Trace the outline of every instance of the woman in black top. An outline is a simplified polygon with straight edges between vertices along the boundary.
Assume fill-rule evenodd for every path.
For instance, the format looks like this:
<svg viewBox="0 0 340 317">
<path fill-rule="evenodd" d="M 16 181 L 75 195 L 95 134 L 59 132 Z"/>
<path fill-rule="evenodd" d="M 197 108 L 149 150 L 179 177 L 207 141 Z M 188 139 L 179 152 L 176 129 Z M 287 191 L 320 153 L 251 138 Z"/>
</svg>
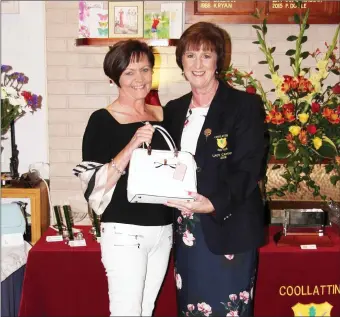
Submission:
<svg viewBox="0 0 340 317">
<path fill-rule="evenodd" d="M 156 298 L 165 275 L 172 243 L 172 216 L 170 208 L 163 205 L 147 204 L 130 204 L 127 199 L 127 182 L 128 166 L 133 150 L 141 146 L 144 142 L 151 143 L 153 148 L 166 149 L 166 143 L 158 133 L 154 134 L 154 129 L 149 122 L 163 122 L 163 108 L 145 104 L 145 98 L 151 88 L 154 56 L 151 50 L 146 44 L 136 40 L 121 41 L 113 46 L 104 59 L 104 73 L 118 86 L 118 98 L 105 108 L 95 111 L 90 118 L 83 139 L 83 163 L 77 168 L 85 189 L 85 197 L 95 212 L 102 215 L 101 222 L 101 243 L 102 261 L 106 270 L 108 281 L 111 316 L 151 316 Z"/>
</svg>

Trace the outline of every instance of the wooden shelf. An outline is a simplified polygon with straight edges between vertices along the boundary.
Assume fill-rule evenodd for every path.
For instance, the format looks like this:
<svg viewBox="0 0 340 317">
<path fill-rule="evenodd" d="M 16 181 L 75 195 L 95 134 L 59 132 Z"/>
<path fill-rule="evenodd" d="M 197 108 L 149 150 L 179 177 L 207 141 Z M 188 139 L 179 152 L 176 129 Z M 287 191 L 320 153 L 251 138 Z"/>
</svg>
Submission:
<svg viewBox="0 0 340 317">
<path fill-rule="evenodd" d="M 311 208 L 321 209 L 326 208 L 326 203 L 322 201 L 297 201 L 279 200 L 281 201 L 275 200 L 273 200 L 268 202 L 269 209 L 273 210 L 274 209 L 282 210 L 285 209 L 313 209 Z"/>
<path fill-rule="evenodd" d="M 50 221 L 49 205 L 48 196 L 48 190 L 44 182 L 42 181 L 33 188 L 23 188 L 20 183 L 12 186 L 6 187 L 2 187 L 1 192 L 1 198 L 14 198 L 19 201 L 22 198 L 30 198 L 31 216 L 31 243 L 34 244 L 39 240 L 41 236 L 44 232 L 49 227 Z"/>
<path fill-rule="evenodd" d="M 111 46 L 120 41 L 125 40 L 132 39 L 130 38 L 79 38 L 75 40 L 75 45 L 78 46 Z M 178 41 L 177 39 L 155 39 L 135 38 L 138 40 L 145 42 L 150 46 L 156 47 L 169 46 L 176 46 L 176 45 Z"/>
</svg>

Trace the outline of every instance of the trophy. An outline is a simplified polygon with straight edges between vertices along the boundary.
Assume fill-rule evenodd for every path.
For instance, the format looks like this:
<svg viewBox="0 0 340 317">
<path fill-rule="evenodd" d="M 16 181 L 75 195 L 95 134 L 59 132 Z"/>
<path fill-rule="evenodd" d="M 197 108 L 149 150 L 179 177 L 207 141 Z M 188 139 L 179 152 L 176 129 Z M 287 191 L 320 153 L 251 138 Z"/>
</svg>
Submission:
<svg viewBox="0 0 340 317">
<path fill-rule="evenodd" d="M 70 212 L 70 206 L 68 205 L 64 205 L 63 207 L 65 220 L 66 224 L 67 232 L 68 232 L 68 236 L 69 240 L 74 240 L 73 230 L 72 227 L 73 227 Z"/>
<path fill-rule="evenodd" d="M 285 209 L 285 213 L 283 221 L 283 234 L 286 236 L 290 235 L 311 236 L 324 236 L 324 229 L 327 222 L 326 219 L 327 218 L 325 212 L 321 209 Z"/>
<path fill-rule="evenodd" d="M 61 218 L 60 206 L 57 206 L 57 205 L 53 207 L 56 221 L 56 225 L 53 225 L 53 227 L 58 229 L 58 235 L 63 235 L 63 226 Z"/>
<path fill-rule="evenodd" d="M 317 209 L 285 209 L 282 224 L 282 231 L 274 238 L 278 246 L 297 246 L 306 245 L 329 246 L 333 246 L 332 242 L 325 233 L 325 227 L 329 224 L 328 217 L 328 213 L 321 209 Z"/>
<path fill-rule="evenodd" d="M 335 202 L 332 200 L 330 200 L 327 204 L 327 210 L 329 215 L 329 219 L 332 225 L 332 226 L 338 234 L 340 237 L 340 204 Z"/>
<path fill-rule="evenodd" d="M 88 204 L 88 210 L 89 216 L 92 221 L 92 226 L 89 232 L 89 233 L 93 235 L 93 238 L 99 242 L 101 236 L 100 225 L 100 216 L 97 215 Z"/>
</svg>

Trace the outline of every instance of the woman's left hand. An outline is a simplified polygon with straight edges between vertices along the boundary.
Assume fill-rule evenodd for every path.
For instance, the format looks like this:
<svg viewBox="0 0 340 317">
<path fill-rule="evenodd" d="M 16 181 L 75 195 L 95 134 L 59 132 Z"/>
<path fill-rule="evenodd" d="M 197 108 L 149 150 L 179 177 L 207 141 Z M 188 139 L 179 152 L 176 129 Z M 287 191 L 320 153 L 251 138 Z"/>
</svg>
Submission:
<svg viewBox="0 0 340 317">
<path fill-rule="evenodd" d="M 193 197 L 195 199 L 192 201 L 188 202 L 180 200 L 169 200 L 166 204 L 167 206 L 175 208 L 183 212 L 198 213 L 210 213 L 214 211 L 214 207 L 209 199 L 204 196 L 197 193 L 192 192 L 188 192 L 189 196 Z"/>
</svg>

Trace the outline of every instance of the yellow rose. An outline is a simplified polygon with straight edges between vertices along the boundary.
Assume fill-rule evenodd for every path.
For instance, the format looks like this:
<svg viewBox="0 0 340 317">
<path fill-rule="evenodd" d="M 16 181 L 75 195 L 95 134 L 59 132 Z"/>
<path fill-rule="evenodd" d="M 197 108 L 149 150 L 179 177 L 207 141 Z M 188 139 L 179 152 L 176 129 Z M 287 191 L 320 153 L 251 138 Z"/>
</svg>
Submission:
<svg viewBox="0 0 340 317">
<path fill-rule="evenodd" d="M 316 137 L 313 139 L 313 143 L 316 150 L 318 150 L 322 145 L 322 139 L 318 137 Z"/>
<path fill-rule="evenodd" d="M 294 136 L 300 135 L 299 134 L 301 130 L 301 127 L 297 126 L 290 126 L 289 128 L 289 132 Z"/>
<path fill-rule="evenodd" d="M 304 124 L 308 121 L 309 117 L 309 114 L 305 113 L 302 113 L 298 115 L 299 121 L 303 124 Z"/>
</svg>

